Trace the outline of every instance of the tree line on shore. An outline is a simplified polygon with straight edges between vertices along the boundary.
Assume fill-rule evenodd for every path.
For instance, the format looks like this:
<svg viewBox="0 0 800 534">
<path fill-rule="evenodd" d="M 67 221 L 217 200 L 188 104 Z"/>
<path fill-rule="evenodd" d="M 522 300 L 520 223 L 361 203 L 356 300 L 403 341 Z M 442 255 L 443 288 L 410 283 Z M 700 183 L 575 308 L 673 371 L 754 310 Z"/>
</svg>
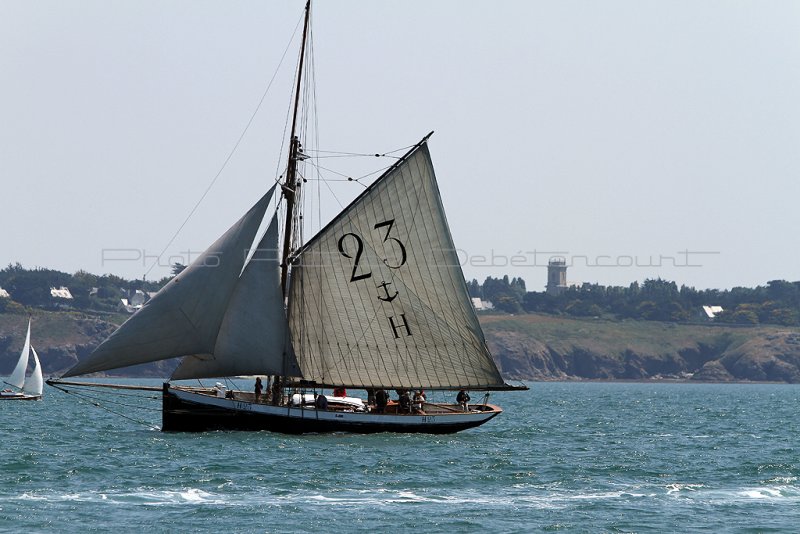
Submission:
<svg viewBox="0 0 800 534">
<path fill-rule="evenodd" d="M 509 313 L 537 312 L 587 317 L 602 316 L 614 318 L 680 322 L 708 320 L 702 306 L 720 306 L 725 310 L 714 317 L 715 322 L 734 324 L 761 324 L 800 325 L 800 281 L 792 282 L 781 280 L 768 281 L 766 285 L 753 288 L 739 287 L 725 290 L 713 289 L 700 290 L 663 279 L 647 279 L 643 283 L 633 282 L 627 287 L 584 283 L 579 286 L 567 287 L 557 294 L 527 291 L 523 278 L 488 278 L 481 284 L 475 278 L 467 283 L 470 295 L 492 302 L 497 310 Z"/>
<path fill-rule="evenodd" d="M 55 270 L 43 268 L 26 269 L 18 263 L 0 270 L 0 288 L 9 293 L 10 298 L 0 298 L 0 312 L 22 312 L 26 306 L 49 309 L 68 308 L 91 312 L 117 312 L 122 299 L 129 297 L 138 290 L 148 293 L 156 292 L 172 277 L 166 277 L 157 281 L 129 280 L 111 274 L 97 275 L 82 271 L 71 274 Z M 68 287 L 72 299 L 57 298 L 51 295 L 51 288 Z M 179 268 L 173 265 L 173 274 Z"/>
<path fill-rule="evenodd" d="M 585 317 L 603 316 L 611 318 L 682 322 L 706 320 L 702 306 L 722 306 L 723 310 L 713 321 L 734 324 L 761 324 L 800 325 L 800 281 L 773 280 L 755 288 L 737 287 L 728 290 L 710 289 L 700 290 L 660 278 L 631 283 L 628 287 L 585 283 L 565 288 L 558 294 L 527 291 L 524 279 L 505 276 L 501 278 L 487 277 L 482 284 L 475 279 L 467 282 L 468 294 L 493 303 L 497 311 L 516 314 L 537 312 Z M 70 308 L 88 312 L 115 312 L 119 310 L 120 302 L 138 290 L 148 293 L 158 291 L 172 276 L 155 281 L 129 280 L 113 275 L 95 275 L 81 270 L 73 274 L 45 268 L 26 269 L 18 263 L 0 270 L 0 287 L 10 294 L 10 298 L 0 298 L 0 312 L 23 312 L 25 307 L 54 308 Z M 68 287 L 73 298 L 68 301 L 52 297 L 50 287 Z M 185 266 L 176 263 L 172 268 L 172 275 L 178 274 Z"/>
</svg>

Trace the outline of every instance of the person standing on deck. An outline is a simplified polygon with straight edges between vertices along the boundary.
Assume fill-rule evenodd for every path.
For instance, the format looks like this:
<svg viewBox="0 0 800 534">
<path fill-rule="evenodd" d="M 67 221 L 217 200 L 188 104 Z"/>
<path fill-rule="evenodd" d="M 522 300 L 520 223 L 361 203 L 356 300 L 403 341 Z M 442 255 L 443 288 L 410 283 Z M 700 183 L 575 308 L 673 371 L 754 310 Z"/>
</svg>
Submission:
<svg viewBox="0 0 800 534">
<path fill-rule="evenodd" d="M 456 400 L 461 406 L 464 411 L 468 411 L 468 404 L 470 397 L 468 393 L 463 389 L 459 391 Z"/>
<path fill-rule="evenodd" d="M 256 380 L 254 388 L 255 400 L 256 403 L 258 403 L 260 399 L 263 389 L 263 387 L 262 382 L 260 377 L 257 377 Z"/>
<path fill-rule="evenodd" d="M 425 414 L 424 409 L 424 405 L 426 401 L 426 397 L 424 391 L 420 389 L 414 394 L 413 401 L 413 409 L 415 413 Z"/>
<path fill-rule="evenodd" d="M 385 389 L 379 389 L 375 395 L 376 409 L 376 413 L 384 413 L 389 400 L 389 396 Z"/>
<path fill-rule="evenodd" d="M 398 392 L 400 396 L 398 400 L 400 408 L 403 412 L 407 413 L 411 411 L 411 398 L 409 394 L 408 390 L 402 390 Z"/>
<path fill-rule="evenodd" d="M 282 390 L 281 377 L 276 374 L 272 387 L 272 397 L 271 401 L 273 405 L 277 406 L 281 404 L 282 400 Z"/>
</svg>

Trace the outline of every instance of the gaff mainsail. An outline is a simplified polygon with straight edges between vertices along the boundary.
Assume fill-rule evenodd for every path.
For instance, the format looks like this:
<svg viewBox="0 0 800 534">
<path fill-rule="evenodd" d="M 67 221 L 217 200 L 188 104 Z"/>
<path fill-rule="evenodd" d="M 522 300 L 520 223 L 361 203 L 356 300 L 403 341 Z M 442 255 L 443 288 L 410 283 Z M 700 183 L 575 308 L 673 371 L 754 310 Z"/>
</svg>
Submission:
<svg viewBox="0 0 800 534">
<path fill-rule="evenodd" d="M 437 186 L 426 138 L 359 196 L 295 255 L 289 298 L 289 321 L 292 343 L 304 378 L 323 384 L 343 384 L 356 387 L 415 388 L 491 388 L 505 385 L 486 347 L 485 340 L 470 301 Z"/>
</svg>

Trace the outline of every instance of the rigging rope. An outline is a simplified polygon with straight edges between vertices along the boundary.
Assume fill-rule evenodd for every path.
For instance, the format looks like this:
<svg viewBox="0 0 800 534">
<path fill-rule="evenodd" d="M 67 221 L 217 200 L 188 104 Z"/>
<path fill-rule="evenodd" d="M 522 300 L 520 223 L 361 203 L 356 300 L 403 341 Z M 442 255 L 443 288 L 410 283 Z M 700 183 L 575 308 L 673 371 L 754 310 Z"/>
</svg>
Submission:
<svg viewBox="0 0 800 534">
<path fill-rule="evenodd" d="M 276 78 L 279 70 L 297 33 L 301 18 L 298 22 L 290 39 L 272 76 L 257 105 L 240 135 L 233 147 L 223 162 L 220 168 L 187 216 L 166 245 L 154 260 L 152 264 L 145 274 L 145 278 L 159 262 L 164 254 L 171 245 L 194 214 L 222 173 L 238 148 L 253 122 Z"/>
<path fill-rule="evenodd" d="M 316 156 L 317 158 L 328 157 L 393 157 L 398 160 L 402 158 L 389 155 L 399 152 L 405 152 L 416 145 L 409 145 L 404 147 L 382 153 L 362 153 L 338 151 L 314 150 L 309 150 L 309 152 L 315 152 L 319 154 L 331 154 L 334 156 Z"/>
<path fill-rule="evenodd" d="M 319 160 L 320 156 L 313 156 L 305 161 L 314 168 L 319 178 L 307 178 L 303 177 L 303 181 L 314 181 L 318 183 L 318 190 L 317 195 L 321 196 L 319 190 L 319 184 L 324 183 L 331 195 L 342 210 L 346 206 L 338 197 L 330 185 L 331 182 L 355 182 L 365 188 L 369 187 L 360 181 L 364 179 L 383 172 L 391 168 L 392 165 L 384 167 L 361 176 L 357 178 L 354 178 L 339 172 L 322 166 L 311 160 Z M 355 156 L 384 157 L 394 157 L 387 155 L 401 151 L 406 151 L 415 144 L 390 151 L 383 154 L 364 154 L 339 152 L 339 154 Z M 343 177 L 342 179 L 328 178 L 324 177 L 321 171 L 323 170 Z M 307 152 L 327 152 L 318 150 L 310 150 Z M 321 212 L 319 217 L 321 225 Z M 401 158 L 394 158 L 399 160 Z"/>
<path fill-rule="evenodd" d="M 382 173 L 392 167 L 391 166 L 387 166 L 355 178 L 339 172 L 314 163 L 309 163 L 319 170 L 323 170 L 344 177 L 341 179 L 335 179 L 321 177 L 316 179 L 312 178 L 306 180 L 315 180 L 333 182 L 343 182 L 347 181 L 352 182 L 356 182 L 366 188 L 369 187 L 361 182 L 362 179 L 368 178 L 376 174 Z M 321 173 L 317 173 L 321 176 Z"/>
<path fill-rule="evenodd" d="M 65 393 L 78 397 L 78 402 L 86 404 L 90 404 L 100 409 L 133 422 L 147 427 L 153 429 L 154 425 L 150 422 L 134 418 L 123 413 L 111 409 L 102 405 L 97 401 L 97 397 L 69 390 L 56 384 L 48 384 Z M 140 410 L 160 411 L 159 409 L 143 407 L 139 405 L 128 404 L 109 400 L 109 403 L 131 408 L 136 408 Z M 139 397 L 145 399 L 156 399 L 159 397 Z"/>
</svg>

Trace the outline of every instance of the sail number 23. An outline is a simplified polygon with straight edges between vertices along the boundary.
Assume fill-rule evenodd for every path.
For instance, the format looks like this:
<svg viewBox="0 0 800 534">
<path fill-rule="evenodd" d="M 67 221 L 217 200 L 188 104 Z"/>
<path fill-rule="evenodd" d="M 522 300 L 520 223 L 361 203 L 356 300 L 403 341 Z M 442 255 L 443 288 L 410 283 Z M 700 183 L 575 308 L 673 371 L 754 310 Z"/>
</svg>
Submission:
<svg viewBox="0 0 800 534">
<path fill-rule="evenodd" d="M 350 282 L 355 282 L 359 280 L 367 279 L 372 276 L 372 272 L 359 267 L 362 255 L 364 251 L 364 243 L 362 237 L 355 233 L 350 232 L 343 235 L 338 242 L 338 250 L 345 257 L 353 260 L 353 267 L 350 279 Z M 374 225 L 374 230 L 381 232 L 385 227 L 385 233 L 382 234 L 383 238 L 382 243 L 389 243 L 391 247 L 395 249 L 396 254 L 394 263 L 385 258 L 383 260 L 384 264 L 391 269 L 397 269 L 406 263 L 407 257 L 407 252 L 403 243 L 397 238 L 390 235 L 395 221 L 396 220 L 392 219 Z M 352 251 L 352 244 L 355 244 L 355 251 Z"/>
</svg>

